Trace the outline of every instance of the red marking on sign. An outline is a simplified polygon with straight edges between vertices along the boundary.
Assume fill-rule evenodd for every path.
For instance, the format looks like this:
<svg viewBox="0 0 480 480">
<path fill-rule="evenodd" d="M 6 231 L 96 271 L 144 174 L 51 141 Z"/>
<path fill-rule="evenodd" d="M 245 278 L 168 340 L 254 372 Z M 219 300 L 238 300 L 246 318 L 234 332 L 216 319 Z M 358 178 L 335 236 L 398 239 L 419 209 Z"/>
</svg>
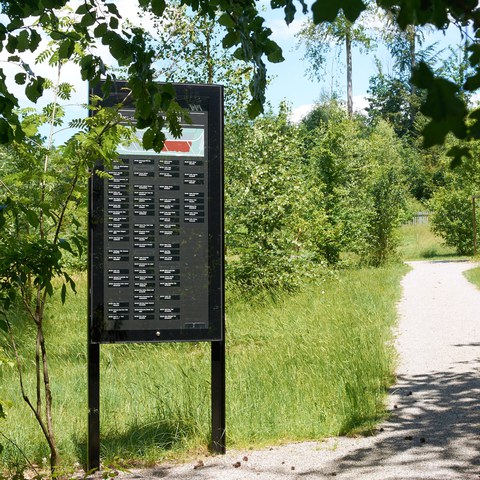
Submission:
<svg viewBox="0 0 480 480">
<path fill-rule="evenodd" d="M 192 141 L 180 140 L 165 140 L 164 146 L 162 150 L 164 152 L 181 152 L 186 153 L 190 152 L 191 147 L 193 142 Z"/>
</svg>

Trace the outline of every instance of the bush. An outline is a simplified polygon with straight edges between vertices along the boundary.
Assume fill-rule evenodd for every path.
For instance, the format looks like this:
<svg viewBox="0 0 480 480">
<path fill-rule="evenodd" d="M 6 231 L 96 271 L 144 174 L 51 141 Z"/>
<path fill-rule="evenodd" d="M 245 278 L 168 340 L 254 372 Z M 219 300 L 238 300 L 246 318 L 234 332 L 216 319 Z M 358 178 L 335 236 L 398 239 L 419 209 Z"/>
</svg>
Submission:
<svg viewBox="0 0 480 480">
<path fill-rule="evenodd" d="M 474 250 L 473 237 L 472 208 L 471 195 L 465 189 L 457 190 L 443 188 L 436 193 L 430 203 L 431 207 L 434 212 L 431 218 L 432 231 L 441 237 L 447 246 L 454 247 L 459 255 L 472 255 Z"/>
<path fill-rule="evenodd" d="M 227 126 L 226 143 L 226 189 L 225 193 L 226 215 L 227 279 L 239 285 L 255 289 L 261 288 L 294 290 L 305 278 L 313 275 L 319 258 L 316 248 L 316 238 L 322 234 L 322 228 L 325 222 L 320 199 L 321 193 L 309 177 L 301 160 L 303 153 L 299 126 L 288 123 L 286 109 L 282 108 L 278 115 L 270 114 L 253 122 Z"/>
<path fill-rule="evenodd" d="M 440 236 L 447 246 L 454 247 L 459 255 L 472 255 L 474 248 L 473 242 L 472 195 L 480 194 L 480 145 L 478 141 L 472 148 L 472 157 L 463 161 L 461 165 L 451 169 L 445 167 L 445 184 L 435 192 L 428 207 L 433 211 L 431 222 L 433 232 Z M 443 161 L 447 166 L 451 160 L 447 156 Z"/>
</svg>

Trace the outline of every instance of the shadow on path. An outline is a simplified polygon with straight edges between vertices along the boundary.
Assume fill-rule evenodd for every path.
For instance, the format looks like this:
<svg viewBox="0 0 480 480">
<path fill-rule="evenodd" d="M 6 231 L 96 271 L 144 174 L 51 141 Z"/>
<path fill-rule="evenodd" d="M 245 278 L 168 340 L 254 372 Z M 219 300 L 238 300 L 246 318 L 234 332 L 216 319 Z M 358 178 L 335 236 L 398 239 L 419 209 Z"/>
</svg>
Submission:
<svg viewBox="0 0 480 480">
<path fill-rule="evenodd" d="M 336 473 L 337 478 L 381 478 L 385 480 L 396 479 L 425 479 L 480 478 L 480 388 L 479 361 L 475 369 L 464 373 L 438 372 L 410 377 L 400 376 L 392 393 L 392 415 L 371 443 L 337 459 L 329 466 L 329 470 Z M 305 472 L 297 478 L 315 473 L 315 472 Z M 376 476 L 381 465 L 383 476 Z"/>
</svg>

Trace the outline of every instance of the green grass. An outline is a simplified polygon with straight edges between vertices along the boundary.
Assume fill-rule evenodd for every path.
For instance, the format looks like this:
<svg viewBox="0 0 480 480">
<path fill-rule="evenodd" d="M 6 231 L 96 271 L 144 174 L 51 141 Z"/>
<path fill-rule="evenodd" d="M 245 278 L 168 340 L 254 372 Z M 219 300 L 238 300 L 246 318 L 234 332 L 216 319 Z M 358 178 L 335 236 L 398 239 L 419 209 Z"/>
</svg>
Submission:
<svg viewBox="0 0 480 480">
<path fill-rule="evenodd" d="M 480 266 L 473 268 L 464 272 L 464 274 L 468 281 L 475 285 L 476 287 L 480 289 Z"/>
<path fill-rule="evenodd" d="M 428 224 L 420 224 L 416 225 L 405 225 L 400 228 L 400 239 L 399 254 L 403 260 L 426 260 L 441 257 L 456 257 L 455 249 L 444 245 L 441 239 L 432 233 Z"/>
<path fill-rule="evenodd" d="M 404 266 L 394 265 L 387 268 L 345 271 L 319 285 L 306 287 L 301 294 L 283 297 L 261 306 L 237 301 L 227 306 L 227 440 L 229 448 L 255 446 L 366 431 L 383 415 L 386 390 L 392 381 L 395 361 L 391 329 L 396 317 L 395 305 L 400 295 L 399 281 L 406 270 Z M 210 435 L 209 344 L 201 343 L 173 344 L 101 345 L 101 454 L 104 462 L 151 463 L 170 457 L 187 456 L 206 449 Z M 85 458 L 87 409 L 86 382 L 86 283 L 83 277 L 78 280 L 78 295 L 70 297 L 64 307 L 56 297 L 49 310 L 47 339 L 51 362 L 56 432 L 64 464 L 83 463 Z M 30 459 L 39 463 L 49 454 L 39 430 L 20 396 L 15 371 L 4 366 L 0 368 L 1 398 L 8 400 L 7 419 L 0 424 L 3 433 L 19 446 Z M 32 346 L 30 331 L 19 318 L 15 321 L 20 330 L 19 343 L 27 366 L 25 375 L 31 393 L 31 359 L 26 353 Z M 21 454 L 8 442 L 2 441 L 5 447 L 0 460 L 5 467 L 22 461 Z"/>
</svg>

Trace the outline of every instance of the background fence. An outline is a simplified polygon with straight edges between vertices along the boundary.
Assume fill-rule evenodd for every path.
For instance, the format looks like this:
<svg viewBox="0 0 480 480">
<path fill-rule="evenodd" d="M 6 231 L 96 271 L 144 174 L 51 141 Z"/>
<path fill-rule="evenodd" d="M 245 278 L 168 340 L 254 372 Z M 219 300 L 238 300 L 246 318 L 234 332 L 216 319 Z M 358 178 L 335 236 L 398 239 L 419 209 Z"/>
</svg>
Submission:
<svg viewBox="0 0 480 480">
<path fill-rule="evenodd" d="M 428 224 L 429 222 L 429 217 L 431 213 L 432 212 L 425 211 L 421 211 L 423 212 L 417 212 L 407 224 L 414 224 L 412 225 L 421 224 Z"/>
</svg>

